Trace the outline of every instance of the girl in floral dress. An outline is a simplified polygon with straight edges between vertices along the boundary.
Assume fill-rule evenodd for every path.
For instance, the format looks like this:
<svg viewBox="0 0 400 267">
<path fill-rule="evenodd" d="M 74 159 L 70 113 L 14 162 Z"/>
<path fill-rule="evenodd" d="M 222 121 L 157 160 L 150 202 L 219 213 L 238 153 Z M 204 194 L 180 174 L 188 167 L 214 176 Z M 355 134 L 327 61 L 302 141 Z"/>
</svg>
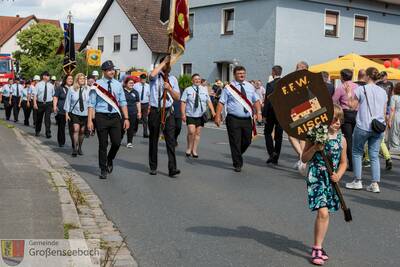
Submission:
<svg viewBox="0 0 400 267">
<path fill-rule="evenodd" d="M 329 213 L 339 210 L 339 199 L 335 190 L 331 182 L 338 182 L 346 171 L 347 165 L 346 149 L 347 145 L 344 137 L 340 130 L 341 124 L 344 118 L 343 111 L 340 106 L 334 104 L 334 118 L 329 128 L 328 133 L 329 141 L 324 145 L 307 142 L 302 155 L 302 160 L 304 163 L 309 162 L 309 169 L 307 177 L 307 184 L 309 208 L 313 211 L 317 211 L 314 229 L 314 246 L 312 247 L 311 262 L 316 265 L 323 265 L 328 260 L 328 256 L 321 246 L 323 242 L 329 225 Z M 324 151 L 328 158 L 331 159 L 333 166 L 333 175 L 329 175 L 324 161 L 319 151 Z"/>
</svg>

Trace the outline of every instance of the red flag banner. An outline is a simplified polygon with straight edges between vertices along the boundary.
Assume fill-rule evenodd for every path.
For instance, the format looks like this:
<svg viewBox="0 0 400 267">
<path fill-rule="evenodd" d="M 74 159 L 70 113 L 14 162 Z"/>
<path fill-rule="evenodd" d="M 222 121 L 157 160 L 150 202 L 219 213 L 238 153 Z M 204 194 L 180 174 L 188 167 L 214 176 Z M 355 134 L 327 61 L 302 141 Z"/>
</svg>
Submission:
<svg viewBox="0 0 400 267">
<path fill-rule="evenodd" d="M 168 28 L 168 33 L 171 37 L 170 54 L 171 52 L 171 65 L 177 62 L 180 56 L 184 53 L 185 47 L 185 43 L 188 39 L 190 34 L 189 25 L 189 9 L 188 0 L 173 0 L 172 3 L 169 23 Z"/>
</svg>

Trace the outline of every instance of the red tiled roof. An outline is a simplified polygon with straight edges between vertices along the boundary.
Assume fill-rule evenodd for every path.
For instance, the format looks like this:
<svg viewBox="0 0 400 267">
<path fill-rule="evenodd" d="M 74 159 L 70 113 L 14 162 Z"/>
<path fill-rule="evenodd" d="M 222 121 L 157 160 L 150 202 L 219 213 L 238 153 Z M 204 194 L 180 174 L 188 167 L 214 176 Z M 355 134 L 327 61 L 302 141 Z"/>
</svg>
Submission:
<svg viewBox="0 0 400 267">
<path fill-rule="evenodd" d="M 6 42 L 20 30 L 30 21 L 33 19 L 37 22 L 40 23 L 45 23 L 54 25 L 58 27 L 60 27 L 60 23 L 58 20 L 40 19 L 37 18 L 33 15 L 26 17 L 20 17 L 0 16 L 0 46 L 1 46 Z"/>
<path fill-rule="evenodd" d="M 118 4 L 149 47 L 152 52 L 159 53 L 167 53 L 168 45 L 167 26 L 161 24 L 160 20 L 161 0 L 116 0 Z M 103 18 L 114 1 L 114 0 L 107 0 L 103 8 L 91 28 L 80 48 L 81 51 L 86 47 L 90 39 L 92 38 L 98 27 L 101 23 Z"/>
</svg>

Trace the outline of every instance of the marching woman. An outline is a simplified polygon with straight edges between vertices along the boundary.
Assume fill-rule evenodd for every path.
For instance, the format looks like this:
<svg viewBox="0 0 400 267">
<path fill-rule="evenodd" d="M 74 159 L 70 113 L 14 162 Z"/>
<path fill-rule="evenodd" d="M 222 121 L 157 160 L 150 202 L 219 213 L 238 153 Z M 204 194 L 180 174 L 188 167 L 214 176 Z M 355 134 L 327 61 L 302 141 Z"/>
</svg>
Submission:
<svg viewBox="0 0 400 267">
<path fill-rule="evenodd" d="M 201 129 L 206 121 L 207 111 L 207 104 L 210 109 L 213 117 L 215 116 L 215 111 L 208 92 L 207 88 L 201 85 L 201 78 L 199 74 L 193 74 L 192 77 L 192 86 L 188 87 L 184 91 L 181 98 L 181 105 L 182 121 L 186 122 L 188 130 L 187 137 L 187 143 L 186 156 L 188 157 L 193 156 L 193 158 L 198 158 L 197 150 L 200 140 Z"/>
<path fill-rule="evenodd" d="M 66 121 L 72 123 L 70 128 L 72 137 L 72 143 L 73 149 L 72 156 L 76 157 L 78 153 L 79 155 L 83 155 L 82 150 L 82 145 L 84 137 L 85 129 L 87 123 L 88 113 L 89 89 L 86 85 L 85 74 L 79 73 L 75 76 L 74 83 L 72 89 L 67 92 L 64 108 Z"/>
<path fill-rule="evenodd" d="M 63 147 L 65 144 L 65 135 L 66 117 L 64 109 L 64 106 L 67 94 L 70 89 L 72 89 L 73 85 L 73 76 L 71 75 L 66 75 L 63 80 L 61 86 L 56 88 L 55 90 L 55 94 L 53 98 L 53 109 L 56 114 L 55 118 L 56 118 L 58 129 L 57 135 L 57 139 L 59 147 Z"/>
<path fill-rule="evenodd" d="M 125 97 L 127 102 L 128 112 L 128 116 L 130 124 L 130 126 L 128 130 L 127 131 L 127 148 L 132 148 L 133 146 L 133 139 L 136 122 L 136 121 L 141 119 L 141 104 L 139 96 L 139 93 L 135 90 L 133 89 L 135 81 L 131 77 L 127 77 L 124 81 L 124 84 L 123 82 Z M 124 135 L 125 131 L 121 126 L 121 132 L 122 140 Z M 124 120 L 122 120 L 122 126 L 123 124 Z"/>
<path fill-rule="evenodd" d="M 31 82 L 30 80 L 26 81 L 26 82 L 22 91 L 22 96 L 20 99 L 19 104 L 19 108 L 23 107 L 22 108 L 24 113 L 24 124 L 25 126 L 29 126 L 29 121 L 30 115 L 32 110 L 31 101 L 30 101 L 32 93 Z"/>
</svg>

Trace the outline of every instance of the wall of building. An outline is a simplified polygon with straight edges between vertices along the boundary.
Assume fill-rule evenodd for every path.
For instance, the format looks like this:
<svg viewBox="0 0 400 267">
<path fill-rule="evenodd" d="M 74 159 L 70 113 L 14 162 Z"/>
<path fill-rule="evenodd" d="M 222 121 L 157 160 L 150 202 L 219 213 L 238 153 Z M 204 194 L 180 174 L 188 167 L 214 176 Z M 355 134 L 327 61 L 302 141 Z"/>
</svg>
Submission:
<svg viewBox="0 0 400 267">
<path fill-rule="evenodd" d="M 307 61 L 310 65 L 322 63 L 326 61 L 352 52 L 360 54 L 399 54 L 399 49 L 398 44 L 400 40 L 400 16 L 387 14 L 385 16 L 380 12 L 373 12 L 374 5 L 369 12 L 365 3 L 359 7 L 363 9 L 352 8 L 348 9 L 346 7 L 305 1 L 291 0 L 279 0 L 276 15 L 277 20 L 276 25 L 277 29 L 275 47 L 275 63 L 283 66 L 285 73 L 293 71 L 296 63 L 301 60 Z M 325 37 L 324 29 L 325 21 L 325 9 L 336 10 L 340 12 L 339 23 L 339 37 Z M 354 14 L 368 16 L 368 37 L 367 41 L 358 41 L 354 40 Z"/>
<path fill-rule="evenodd" d="M 260 79 L 265 80 L 270 70 L 274 60 L 275 20 L 275 12 L 276 0 L 265 0 L 261 1 L 236 1 L 225 4 L 208 6 L 190 9 L 194 14 L 194 35 L 192 39 L 188 41 L 185 54 L 173 69 L 173 74 L 180 75 L 182 70 L 182 63 L 192 63 L 192 73 L 198 72 L 207 80 L 212 81 L 219 76 L 216 62 L 221 61 L 236 61 L 248 69 L 248 79 Z M 235 8 L 235 12 L 234 35 L 221 35 L 222 10 L 226 8 Z"/>
<path fill-rule="evenodd" d="M 138 32 L 116 1 L 114 1 L 89 43 L 89 47 L 98 48 L 98 37 L 104 37 L 104 51 L 102 55 L 102 61 L 112 60 L 116 67 L 122 71 L 125 71 L 132 67 L 143 68 L 150 70 L 152 63 L 153 65 L 152 58 L 153 56 L 151 51 L 139 33 L 138 44 L 138 49 L 131 51 L 130 48 L 130 42 L 131 34 L 136 34 Z M 119 52 L 113 52 L 114 42 L 114 35 L 121 35 L 121 46 Z"/>
<path fill-rule="evenodd" d="M 17 44 L 17 34 L 19 33 L 17 33 L 13 36 L 6 42 L 0 48 L 0 52 L 2 53 L 6 53 L 11 54 L 16 51 L 20 49 L 20 48 Z M 36 24 L 36 21 L 32 19 L 32 20 L 28 22 L 25 26 L 23 26 L 21 30 L 24 30 L 30 27 L 31 25 Z"/>
</svg>

